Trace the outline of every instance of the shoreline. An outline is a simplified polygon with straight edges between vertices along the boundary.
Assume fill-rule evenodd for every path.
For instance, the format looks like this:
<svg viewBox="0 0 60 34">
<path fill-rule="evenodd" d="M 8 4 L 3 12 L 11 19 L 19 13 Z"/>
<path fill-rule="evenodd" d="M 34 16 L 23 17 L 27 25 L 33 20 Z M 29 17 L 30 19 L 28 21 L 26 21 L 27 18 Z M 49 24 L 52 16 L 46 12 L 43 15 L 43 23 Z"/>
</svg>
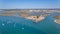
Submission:
<svg viewBox="0 0 60 34">
<path fill-rule="evenodd" d="M 56 19 L 53 21 L 58 24 L 60 24 L 60 16 L 55 16 L 52 18 Z"/>
<path fill-rule="evenodd" d="M 60 20 L 54 20 L 54 22 L 57 22 L 55 23 L 60 24 Z"/>
</svg>

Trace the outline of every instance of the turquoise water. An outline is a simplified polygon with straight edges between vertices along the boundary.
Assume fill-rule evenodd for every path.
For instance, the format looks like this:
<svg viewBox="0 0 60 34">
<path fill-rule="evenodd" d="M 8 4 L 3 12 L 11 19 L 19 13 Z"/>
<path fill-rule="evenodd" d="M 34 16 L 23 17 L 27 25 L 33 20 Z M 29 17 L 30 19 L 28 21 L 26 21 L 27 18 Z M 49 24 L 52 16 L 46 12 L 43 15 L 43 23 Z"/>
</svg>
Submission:
<svg viewBox="0 0 60 34">
<path fill-rule="evenodd" d="M 0 34 L 60 34 L 60 25 L 55 23 L 53 18 L 51 17 L 53 16 L 46 16 L 46 18 L 45 19 L 41 21 L 36 24 L 35 22 L 34 24 L 32 20 L 28 20 L 24 18 L 17 17 L 11 16 L 0 16 Z"/>
</svg>

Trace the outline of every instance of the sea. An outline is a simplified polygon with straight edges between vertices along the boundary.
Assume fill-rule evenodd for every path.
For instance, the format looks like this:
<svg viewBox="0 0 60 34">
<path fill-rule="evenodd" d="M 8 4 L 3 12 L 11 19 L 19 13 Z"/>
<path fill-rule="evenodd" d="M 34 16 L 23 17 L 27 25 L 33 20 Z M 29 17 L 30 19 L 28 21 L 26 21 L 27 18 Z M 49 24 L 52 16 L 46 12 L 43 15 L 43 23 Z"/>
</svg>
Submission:
<svg viewBox="0 0 60 34">
<path fill-rule="evenodd" d="M 26 19 L 22 17 L 9 16 L 0 16 L 0 34 L 60 34 L 60 24 L 55 23 L 54 20 L 53 16 L 57 15 L 55 16 L 60 15 L 60 13 L 51 13 L 51 15 L 46 16 L 44 20 L 40 21 L 37 23 L 36 23 L 31 20 Z"/>
</svg>

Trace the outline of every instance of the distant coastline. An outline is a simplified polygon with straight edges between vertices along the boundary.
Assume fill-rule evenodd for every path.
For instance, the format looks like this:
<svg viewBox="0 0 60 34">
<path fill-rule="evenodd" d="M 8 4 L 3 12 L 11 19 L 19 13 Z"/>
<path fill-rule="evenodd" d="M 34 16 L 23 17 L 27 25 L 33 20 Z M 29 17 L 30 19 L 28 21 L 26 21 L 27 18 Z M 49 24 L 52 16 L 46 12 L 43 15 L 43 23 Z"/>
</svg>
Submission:
<svg viewBox="0 0 60 34">
<path fill-rule="evenodd" d="M 52 13 L 56 12 L 60 13 L 60 9 L 0 9 L 0 16 L 8 16 L 19 15 L 20 18 L 21 16 L 27 19 L 27 18 L 33 20 L 37 22 L 46 18 L 45 17 L 45 16 L 50 15 Z M 57 18 L 58 19 L 60 19 L 60 16 L 55 16 L 52 18 L 54 18 L 57 23 Z M 60 20 L 58 20 L 59 24 L 60 22 Z M 1 14 L 1 12 L 2 12 L 2 13 Z M 42 15 L 42 16 L 41 17 L 41 15 Z M 35 17 L 35 18 L 34 19 L 34 17 Z M 38 17 L 40 18 L 37 18 Z M 43 19 L 41 19 L 41 18 L 42 18 Z"/>
</svg>

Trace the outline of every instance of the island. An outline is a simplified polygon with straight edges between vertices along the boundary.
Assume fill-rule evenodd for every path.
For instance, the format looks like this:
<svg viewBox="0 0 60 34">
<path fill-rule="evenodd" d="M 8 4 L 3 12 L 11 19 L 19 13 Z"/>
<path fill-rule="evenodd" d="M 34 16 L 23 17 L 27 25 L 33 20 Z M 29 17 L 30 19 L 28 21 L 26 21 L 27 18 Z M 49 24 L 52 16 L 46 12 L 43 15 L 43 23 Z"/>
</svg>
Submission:
<svg viewBox="0 0 60 34">
<path fill-rule="evenodd" d="M 36 16 L 31 15 L 29 16 L 28 14 L 27 14 L 20 15 L 26 19 L 32 20 L 34 23 L 38 23 L 40 21 L 44 20 L 45 18 L 48 14 L 41 14 L 40 16 L 34 15 Z"/>
<path fill-rule="evenodd" d="M 28 19 L 33 20 L 33 22 L 37 23 L 42 20 L 46 18 L 43 16 L 29 16 L 24 18 Z"/>
</svg>

